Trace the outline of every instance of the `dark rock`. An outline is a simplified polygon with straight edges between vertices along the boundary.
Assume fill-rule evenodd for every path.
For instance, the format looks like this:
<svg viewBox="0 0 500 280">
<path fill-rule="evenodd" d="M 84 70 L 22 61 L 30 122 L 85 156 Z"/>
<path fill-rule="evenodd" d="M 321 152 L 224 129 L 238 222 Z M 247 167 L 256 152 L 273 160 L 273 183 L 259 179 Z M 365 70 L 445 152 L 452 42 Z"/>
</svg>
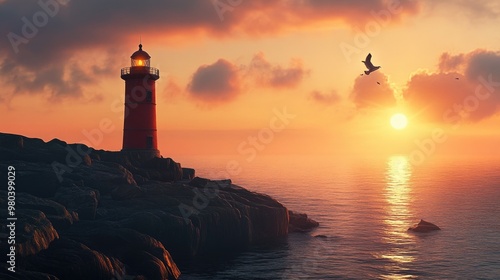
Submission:
<svg viewBox="0 0 500 280">
<path fill-rule="evenodd" d="M 208 184 L 211 180 L 209 179 L 198 177 L 194 177 L 189 183 L 190 186 L 199 187 L 203 187 Z"/>
<path fill-rule="evenodd" d="M 50 243 L 59 238 L 59 234 L 43 212 L 36 210 L 19 209 L 16 212 L 17 221 L 15 221 L 16 229 L 16 250 L 18 257 L 23 257 L 36 254 L 49 247 Z M 0 252 L 8 252 L 7 234 L 0 236 Z M 7 233 L 10 231 L 5 227 L 7 226 L 2 224 L 2 233 Z M 5 254 L 2 254 L 0 258 L 4 264 Z M 7 217 L 0 214 L 0 218 L 5 221 Z M 0 194 L 3 198 L 3 193 Z M 2 205 L 7 205 L 3 203 L 2 200 Z"/>
<path fill-rule="evenodd" d="M 90 152 L 90 157 L 94 160 L 98 160 L 104 162 L 113 162 L 125 167 L 129 167 L 133 166 L 133 165 L 128 156 L 126 153 L 117 152 L 113 151 L 95 150 L 93 150 L 91 154 Z"/>
<path fill-rule="evenodd" d="M 35 255 L 27 257 L 23 262 L 26 270 L 35 271 L 51 274 L 61 279 L 87 280 L 88 279 L 119 279 L 123 277 L 124 273 L 124 266 L 120 261 L 114 258 L 110 258 L 100 252 L 93 250 L 78 242 L 66 238 L 62 238 L 51 243 L 50 247 Z"/>
<path fill-rule="evenodd" d="M 54 196 L 54 200 L 60 203 L 66 207 L 70 211 L 75 211 L 78 215 L 79 219 L 85 220 L 88 219 L 95 219 L 95 217 L 99 201 L 100 195 L 99 191 L 91 188 L 72 185 L 73 186 L 60 188 Z"/>
<path fill-rule="evenodd" d="M 38 210 L 44 213 L 44 214 L 50 221 L 53 226 L 58 230 L 70 227 L 78 218 L 71 213 L 62 205 L 54 201 L 48 199 L 40 198 L 24 193 L 19 193 L 16 197 L 16 204 L 17 208 L 22 209 L 27 209 Z"/>
<path fill-rule="evenodd" d="M 308 214 L 299 213 L 291 211 L 287 211 L 289 212 L 289 232 L 305 232 L 310 231 L 310 230 L 319 226 L 318 222 L 311 219 L 306 215 Z"/>
<path fill-rule="evenodd" d="M 57 163 L 61 166 L 65 166 L 71 168 L 86 162 L 85 158 L 86 154 L 82 152 L 82 149 L 77 149 L 73 146 L 69 145 L 62 141 L 55 139 L 46 144 L 43 140 L 34 138 L 28 138 L 23 136 L 8 134 L 0 134 L 0 160 L 7 160 L 11 161 L 16 160 L 41 163 Z M 84 145 L 78 144 L 78 146 L 86 146 Z"/>
<path fill-rule="evenodd" d="M 180 272 L 169 253 L 159 241 L 147 235 L 143 234 L 131 229 L 117 227 L 111 223 L 92 224 L 93 223 L 81 223 L 68 232 L 67 235 L 93 249 L 103 253 L 110 257 L 116 258 L 122 262 L 128 267 L 127 271 L 133 275 L 142 275 L 149 279 L 176 279 L 180 276 Z"/>
<path fill-rule="evenodd" d="M 18 150 L 23 149 L 24 145 L 24 137 L 20 136 L 21 135 L 5 134 L 0 134 L 0 147 L 2 147 L 6 149 L 14 149 Z"/>
<path fill-rule="evenodd" d="M 7 166 L 11 165 L 15 167 L 16 177 L 16 193 L 27 193 L 38 197 L 47 198 L 53 196 L 57 190 L 61 187 L 62 182 L 58 180 L 58 179 L 52 168 L 49 164 L 45 164 L 15 161 L 7 161 L 5 164 L 0 161 L 0 168 L 7 171 Z"/>
<path fill-rule="evenodd" d="M 181 165 L 170 158 L 153 158 L 143 163 L 142 168 L 144 173 L 138 173 L 144 176 L 153 180 L 166 181 L 177 181 L 182 179 L 183 175 Z"/>
<path fill-rule="evenodd" d="M 67 146 L 67 143 L 64 141 L 60 140 L 56 138 L 53 139 L 46 143 L 49 145 L 58 145 L 63 147 Z"/>
<path fill-rule="evenodd" d="M 59 280 L 58 278 L 53 275 L 45 273 L 30 271 L 28 271 L 16 268 L 16 272 L 14 273 L 7 270 L 8 269 L 0 265 L 0 279 L 5 280 Z"/>
<path fill-rule="evenodd" d="M 194 187 L 201 188 L 208 186 L 206 185 L 212 185 L 212 187 L 223 188 L 225 188 L 231 186 L 232 182 L 230 179 L 214 180 L 198 177 L 194 177 L 188 184 Z M 238 186 L 232 185 L 236 188 Z"/>
<path fill-rule="evenodd" d="M 280 203 L 267 195 L 252 192 L 234 184 L 229 180 L 212 180 L 194 177 L 195 170 L 185 168 L 170 158 L 148 158 L 126 153 L 95 150 L 84 145 L 66 143 L 56 139 L 46 143 L 39 139 L 0 134 L 0 168 L 5 170 L 8 165 L 16 166 L 16 212 L 24 231 L 17 233 L 21 248 L 18 269 L 27 273 L 40 273 L 39 277 L 57 277 L 61 279 L 107 279 L 133 276 L 139 279 L 175 279 L 179 277 L 179 271 L 170 255 L 179 260 L 235 252 L 253 244 L 273 242 L 286 236 L 289 230 L 307 230 L 318 225 L 306 215 L 290 212 Z M 0 201 L 5 205 L 5 192 L 0 193 Z M 2 247 L 7 236 L 0 234 Z M 7 229 L 2 225 L 2 233 Z"/>
<path fill-rule="evenodd" d="M 441 230 L 438 226 L 432 223 L 425 221 L 422 218 L 419 223 L 414 225 L 407 230 L 410 231 L 422 233 L 438 230 Z"/>
<path fill-rule="evenodd" d="M 195 176 L 195 169 L 191 168 L 182 168 L 182 179 L 185 180 L 192 180 Z"/>
<path fill-rule="evenodd" d="M 105 162 L 94 162 L 91 167 L 81 166 L 64 176 L 70 179 L 75 180 L 75 179 L 82 180 L 85 186 L 99 190 L 100 193 L 104 195 L 109 194 L 117 188 L 131 186 L 135 187 L 137 186 L 132 173 L 121 165 L 115 163 Z"/>
<path fill-rule="evenodd" d="M 130 200 L 130 199 L 139 197 L 143 194 L 140 188 L 136 186 L 132 185 L 120 185 L 113 189 L 111 193 L 111 197 L 116 200 Z"/>
</svg>

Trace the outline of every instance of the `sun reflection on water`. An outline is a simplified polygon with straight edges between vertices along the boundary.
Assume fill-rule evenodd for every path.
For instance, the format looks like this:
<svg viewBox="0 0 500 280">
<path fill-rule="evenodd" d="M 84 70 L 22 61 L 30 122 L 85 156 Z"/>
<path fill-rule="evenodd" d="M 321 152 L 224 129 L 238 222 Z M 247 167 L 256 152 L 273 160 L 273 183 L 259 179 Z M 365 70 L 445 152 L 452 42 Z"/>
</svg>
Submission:
<svg viewBox="0 0 500 280">
<path fill-rule="evenodd" d="M 381 253 L 378 257 L 387 261 L 388 264 L 386 268 L 387 274 L 380 276 L 384 279 L 412 279 L 412 275 L 406 274 L 405 271 L 409 269 L 408 265 L 412 263 L 415 259 L 412 250 L 414 242 L 412 236 L 407 234 L 406 229 L 411 221 L 412 215 L 409 206 L 411 199 L 411 184 L 410 186 L 412 172 L 411 165 L 407 157 L 403 156 L 393 156 L 388 159 L 386 171 L 386 186 L 384 190 L 384 194 L 386 203 L 386 215 L 384 221 L 385 226 L 383 236 L 383 242 L 390 245 L 388 250 Z"/>
</svg>

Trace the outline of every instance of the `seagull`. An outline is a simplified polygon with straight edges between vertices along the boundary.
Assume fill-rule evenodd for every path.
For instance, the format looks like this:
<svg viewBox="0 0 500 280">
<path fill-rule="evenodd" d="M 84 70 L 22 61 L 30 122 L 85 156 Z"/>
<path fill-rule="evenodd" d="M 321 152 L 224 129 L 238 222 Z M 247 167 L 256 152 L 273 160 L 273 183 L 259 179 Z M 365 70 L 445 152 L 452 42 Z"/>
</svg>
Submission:
<svg viewBox="0 0 500 280">
<path fill-rule="evenodd" d="M 364 71 L 365 74 L 368 75 L 372 72 L 373 72 L 382 67 L 378 66 L 374 66 L 371 61 L 371 58 L 372 56 L 370 52 L 367 56 L 365 61 L 362 61 L 365 65 L 367 67 L 368 71 Z"/>
</svg>

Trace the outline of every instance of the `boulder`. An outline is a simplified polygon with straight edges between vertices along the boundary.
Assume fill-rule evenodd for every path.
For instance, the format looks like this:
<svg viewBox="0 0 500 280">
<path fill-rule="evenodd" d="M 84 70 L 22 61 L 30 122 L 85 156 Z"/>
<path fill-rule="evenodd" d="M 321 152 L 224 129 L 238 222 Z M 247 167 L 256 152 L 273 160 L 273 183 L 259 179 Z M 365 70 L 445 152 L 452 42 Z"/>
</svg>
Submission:
<svg viewBox="0 0 500 280">
<path fill-rule="evenodd" d="M 172 158 L 153 158 L 141 164 L 142 170 L 138 170 L 138 174 L 153 180 L 166 181 L 177 181 L 183 179 L 183 172 L 180 163 L 175 162 Z"/>
<path fill-rule="evenodd" d="M 84 220 L 91 219 L 89 220 L 95 219 L 97 209 L 99 201 L 100 195 L 99 191 L 91 188 L 74 185 L 58 189 L 53 199 L 57 202 L 65 206 L 69 211 L 75 211 L 78 215 L 79 219 Z"/>
<path fill-rule="evenodd" d="M 119 227 L 112 223 L 102 222 L 97 224 L 86 222 L 82 222 L 67 232 L 67 236 L 84 244 L 89 247 L 102 253 L 109 257 L 114 258 L 125 264 L 127 268 L 127 272 L 133 275 L 142 275 L 149 279 L 176 279 L 180 276 L 180 272 L 169 253 L 159 241 L 147 235 L 131 229 Z"/>
<path fill-rule="evenodd" d="M 124 273 L 124 265 L 118 260 L 91 249 L 84 245 L 76 241 L 66 238 L 61 238 L 51 243 L 48 249 L 42 251 L 35 255 L 27 257 L 23 260 L 24 269 L 30 271 L 35 271 L 53 275 L 60 279 L 72 279 L 76 280 L 99 279 L 123 279 Z"/>
<path fill-rule="evenodd" d="M 16 185 L 16 193 L 27 193 L 38 197 L 47 198 L 53 196 L 57 190 L 61 187 L 62 182 L 59 181 L 54 171 L 50 165 L 45 163 L 37 163 L 21 161 L 15 160 L 17 161 L 6 161 L 5 163 L 0 161 L 0 168 L 3 170 L 7 170 L 7 166 L 11 165 L 15 167 L 16 179 L 15 181 Z"/>
<path fill-rule="evenodd" d="M 441 230 L 438 226 L 432 223 L 425 221 L 422 218 L 419 223 L 414 225 L 407 230 L 410 231 L 422 233 L 429 232 L 437 230 Z"/>
<path fill-rule="evenodd" d="M 15 220 L 16 230 L 16 250 L 18 257 L 23 257 L 36 254 L 43 250 L 48 248 L 53 241 L 59 238 L 59 234 L 58 233 L 44 213 L 37 210 L 32 210 L 20 209 L 16 211 L 17 222 Z M 0 252 L 7 252 L 8 245 L 7 240 L 8 235 L 2 235 L 0 239 L 1 240 L 0 247 Z M 9 232 L 5 227 L 2 223 L 2 232 Z M 2 220 L 7 219 L 2 215 L 0 215 Z M 1 259 L 5 257 L 3 253 Z"/>
<path fill-rule="evenodd" d="M 57 230 L 65 229 L 71 226 L 74 222 L 78 220 L 77 215 L 68 211 L 64 206 L 52 200 L 41 198 L 24 193 L 19 193 L 16 197 L 16 209 L 28 209 L 37 210 L 43 212 L 46 217 Z"/>
<path fill-rule="evenodd" d="M 45 273 L 38 272 L 32 271 L 28 271 L 17 268 L 15 273 L 8 271 L 7 267 L 1 266 L 0 267 L 0 279 L 7 280 L 59 280 L 58 278 L 53 275 Z"/>
<path fill-rule="evenodd" d="M 307 216 L 307 214 L 290 211 L 289 212 L 289 232 L 306 232 L 311 230 L 319 226 L 318 222 L 311 219 Z"/>
<path fill-rule="evenodd" d="M 64 175 L 64 179 L 77 180 L 82 180 L 84 185 L 91 188 L 96 189 L 103 195 L 109 194 L 114 190 L 123 186 L 126 187 L 130 186 L 137 187 L 137 184 L 132 173 L 127 169 L 121 165 L 110 162 L 94 161 L 92 166 L 81 166 Z"/>
</svg>

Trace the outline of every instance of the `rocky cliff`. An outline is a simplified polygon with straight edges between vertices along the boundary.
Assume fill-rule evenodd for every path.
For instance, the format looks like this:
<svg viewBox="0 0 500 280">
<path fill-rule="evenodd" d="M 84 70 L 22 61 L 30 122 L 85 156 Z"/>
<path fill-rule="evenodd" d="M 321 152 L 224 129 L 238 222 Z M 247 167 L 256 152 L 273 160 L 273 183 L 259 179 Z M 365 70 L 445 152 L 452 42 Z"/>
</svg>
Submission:
<svg viewBox="0 0 500 280">
<path fill-rule="evenodd" d="M 180 272 L 174 261 L 243 249 L 250 245 L 263 242 L 268 242 L 287 236 L 289 225 L 289 212 L 283 205 L 266 195 L 253 192 L 232 184 L 230 180 L 216 181 L 194 177 L 194 170 L 183 167 L 170 158 L 142 159 L 118 152 L 111 152 L 93 149 L 82 144 L 69 144 L 57 139 L 48 142 L 18 135 L 0 134 L 0 173 L 6 178 L 9 165 L 15 168 L 16 264 L 16 275 L 7 271 L 6 262 L 8 230 L 6 223 L 8 213 L 2 209 L 0 216 L 1 223 L 0 246 L 1 255 L 0 278 L 5 279 L 130 279 L 178 279 Z M 3 209 L 7 208 L 7 187 L 0 189 L 0 201 Z"/>
</svg>

